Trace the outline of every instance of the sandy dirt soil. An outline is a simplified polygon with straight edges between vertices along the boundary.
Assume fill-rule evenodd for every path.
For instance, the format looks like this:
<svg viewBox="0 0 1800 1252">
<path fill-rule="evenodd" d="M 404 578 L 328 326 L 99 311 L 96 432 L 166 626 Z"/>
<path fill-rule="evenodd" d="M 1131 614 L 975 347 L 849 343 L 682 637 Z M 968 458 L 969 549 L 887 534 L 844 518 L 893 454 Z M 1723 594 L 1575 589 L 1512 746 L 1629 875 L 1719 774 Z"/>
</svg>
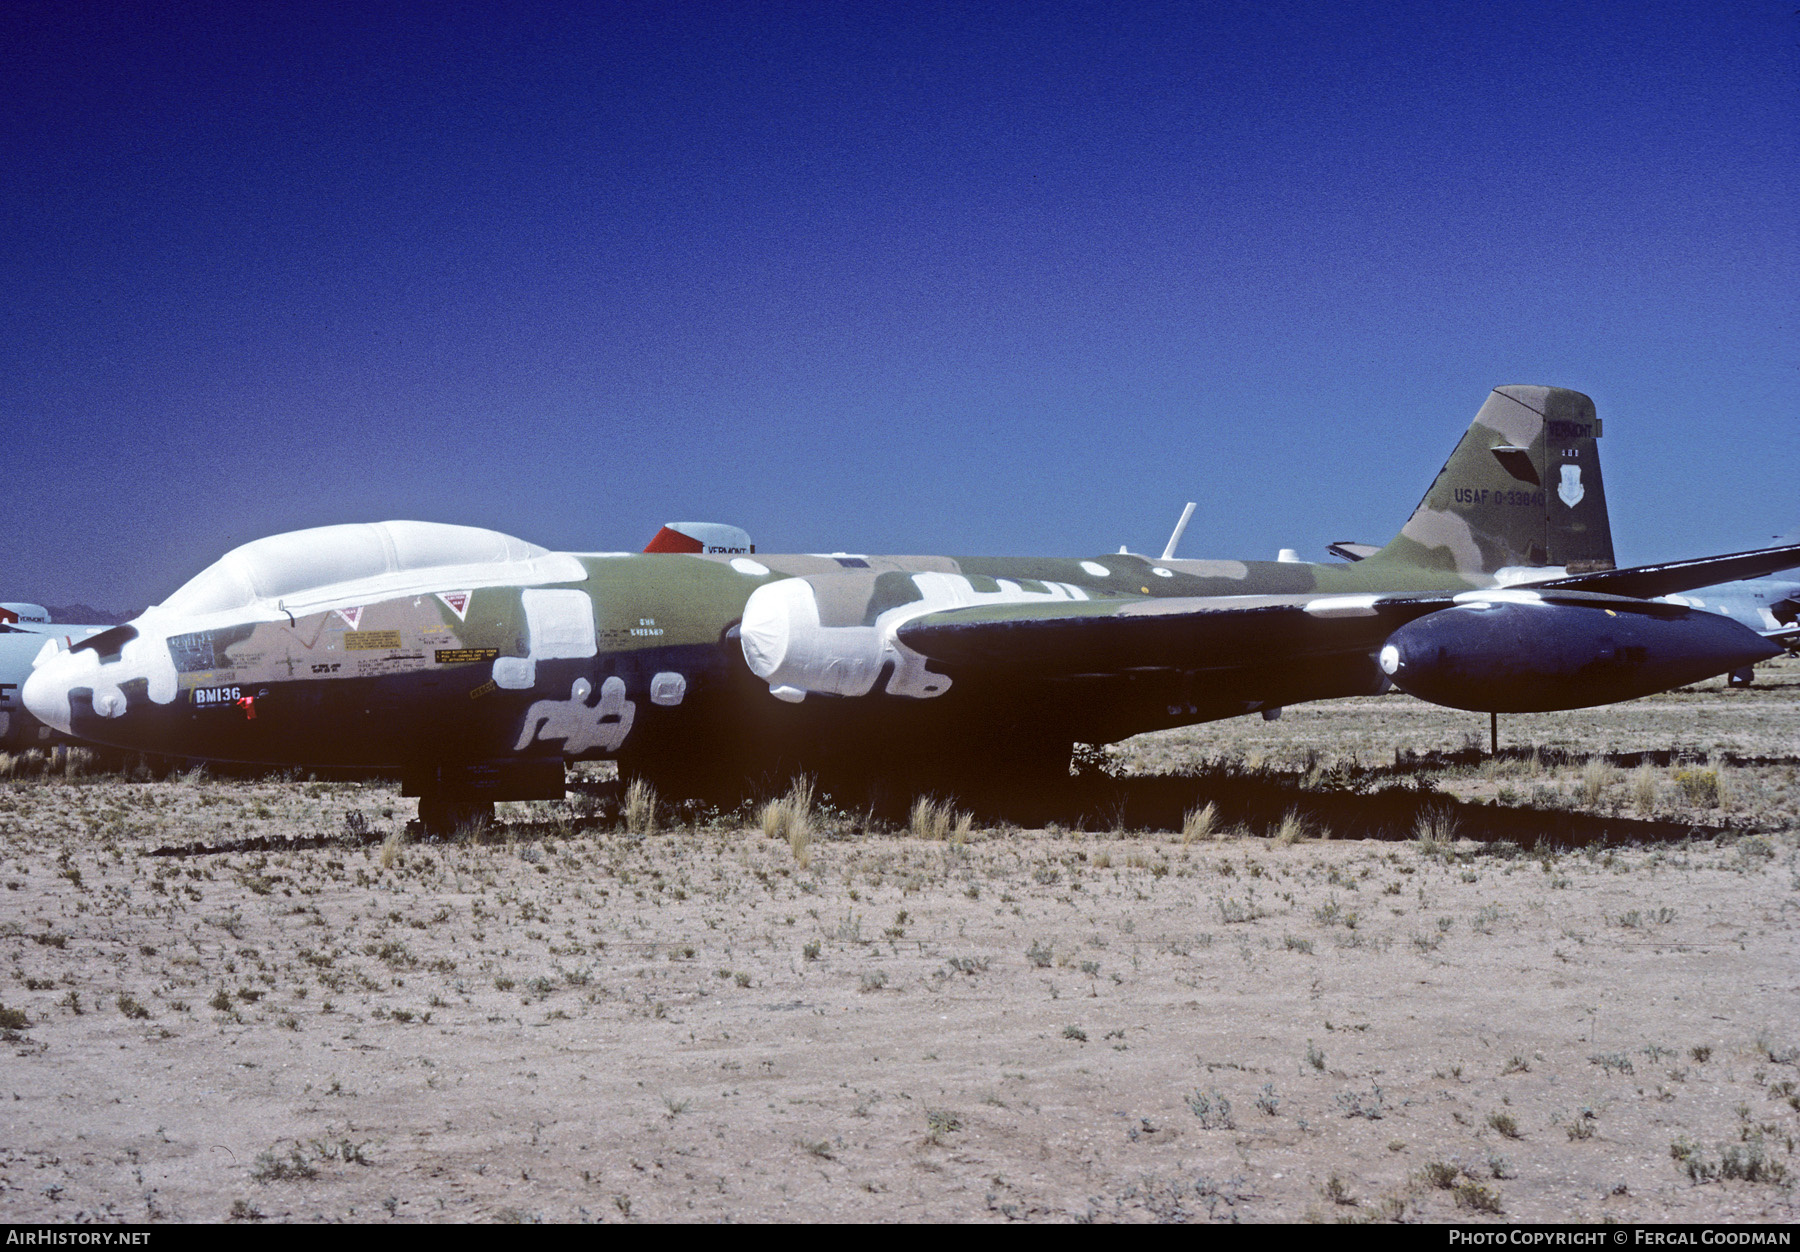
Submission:
<svg viewBox="0 0 1800 1252">
<path fill-rule="evenodd" d="M 1789 683 L 1678 694 L 1577 723 L 1570 744 L 1603 754 L 1585 767 L 1525 757 L 1441 770 L 1425 782 L 1465 799 L 1659 817 L 1699 833 L 1624 846 L 1473 842 L 1445 824 L 1421 840 L 1321 840 L 1330 828 L 1209 832 L 1098 830 L 1090 814 L 1032 831 L 977 825 L 964 841 L 927 839 L 822 812 L 802 850 L 744 821 L 631 834 L 591 799 L 513 809 L 486 841 L 385 847 L 413 806 L 382 786 L 274 780 L 19 777 L 0 794 L 0 981 L 6 1060 L 0 1075 L 0 1217 L 10 1221 L 648 1220 L 1793 1221 L 1800 1109 L 1799 677 Z M 1120 768 L 1162 772 L 1223 751 L 1311 786 L 1346 755 L 1386 769 L 1398 752 L 1455 747 L 1486 724 L 1393 698 L 1136 741 L 1113 753 Z M 1553 741 L 1556 726 L 1508 718 L 1508 742 Z M 1638 761 L 1677 742 L 1685 756 Z"/>
</svg>

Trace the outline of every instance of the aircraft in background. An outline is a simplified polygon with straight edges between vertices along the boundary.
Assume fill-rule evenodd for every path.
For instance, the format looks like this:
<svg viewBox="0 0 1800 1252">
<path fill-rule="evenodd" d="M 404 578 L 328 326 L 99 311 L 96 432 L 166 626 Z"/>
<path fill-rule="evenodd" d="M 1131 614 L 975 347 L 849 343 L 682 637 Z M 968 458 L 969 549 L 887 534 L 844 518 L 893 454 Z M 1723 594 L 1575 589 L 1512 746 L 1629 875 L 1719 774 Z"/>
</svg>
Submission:
<svg viewBox="0 0 1800 1252">
<path fill-rule="evenodd" d="M 69 739 L 32 716 L 21 701 L 21 688 L 37 655 L 42 651 L 47 635 L 61 638 L 66 648 L 108 628 L 107 624 L 58 624 L 45 606 L 18 602 L 0 603 L 0 750 L 15 751 L 36 747 L 52 747 Z"/>
<path fill-rule="evenodd" d="M 1800 648 L 1800 580 L 1767 578 L 1736 581 L 1699 588 L 1683 593 L 1658 597 L 1664 602 L 1714 612 L 1733 619 L 1792 652 Z M 1754 667 L 1743 667 L 1730 672 L 1729 683 L 1733 686 L 1750 686 L 1754 680 Z"/>
<path fill-rule="evenodd" d="M 746 531 L 738 527 L 724 524 L 700 522 L 672 522 L 664 525 L 645 548 L 644 553 L 703 553 L 717 555 L 750 555 L 755 553 L 755 548 Z"/>
<path fill-rule="evenodd" d="M 338 525 L 274 536 L 238 547 L 133 621 L 71 645 L 47 644 L 23 690 L 26 704 L 41 721 L 84 739 L 178 755 L 293 766 L 395 769 L 432 831 L 490 812 L 493 801 L 563 797 L 565 762 L 608 757 L 672 795 L 741 792 L 805 768 L 838 793 L 858 782 L 914 790 L 1039 785 L 1066 775 L 1072 745 L 1396 687 L 1438 704 L 1484 712 L 1548 711 L 1623 701 L 1749 665 L 1779 649 L 1735 620 L 1655 598 L 1800 565 L 1800 545 L 1616 570 L 1597 451 L 1601 425 L 1587 396 L 1554 387 L 1495 388 L 1398 537 L 1354 564 L 1153 558 L 1125 553 L 1076 558 L 738 554 L 702 551 L 560 554 L 493 531 L 421 522 Z"/>
</svg>

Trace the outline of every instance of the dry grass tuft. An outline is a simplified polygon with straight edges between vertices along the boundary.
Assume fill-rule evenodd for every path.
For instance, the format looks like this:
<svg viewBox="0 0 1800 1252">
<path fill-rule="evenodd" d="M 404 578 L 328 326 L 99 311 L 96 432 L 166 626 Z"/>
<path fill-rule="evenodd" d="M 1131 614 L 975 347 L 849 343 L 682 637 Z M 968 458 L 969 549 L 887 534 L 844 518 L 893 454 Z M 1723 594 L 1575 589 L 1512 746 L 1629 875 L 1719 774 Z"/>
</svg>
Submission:
<svg viewBox="0 0 1800 1252">
<path fill-rule="evenodd" d="M 1184 816 L 1181 841 L 1184 846 L 1214 838 L 1218 835 L 1216 804 L 1210 801 L 1202 808 L 1190 808 Z"/>
<path fill-rule="evenodd" d="M 644 837 L 654 834 L 657 822 L 658 797 L 655 788 L 641 779 L 633 779 L 628 786 L 623 813 L 625 827 L 628 834 Z"/>
<path fill-rule="evenodd" d="M 760 821 L 765 836 L 772 839 L 782 839 L 789 843 L 795 860 L 801 869 L 810 868 L 814 782 L 810 775 L 802 775 L 795 778 L 787 794 L 766 804 L 761 813 Z"/>
<path fill-rule="evenodd" d="M 1303 815 L 1296 809 L 1289 809 L 1273 832 L 1273 840 L 1279 846 L 1287 846 L 1304 839 L 1314 838 L 1315 831 L 1311 820 Z"/>
<path fill-rule="evenodd" d="M 1584 803 L 1590 806 L 1596 806 L 1602 801 L 1607 790 L 1614 781 L 1616 771 L 1610 763 L 1604 760 L 1598 759 L 1588 761 L 1581 773 L 1581 792 Z"/>
<path fill-rule="evenodd" d="M 954 826 L 966 838 L 971 825 L 966 815 L 962 815 L 963 820 L 959 822 L 958 815 L 949 801 L 941 801 L 929 794 L 916 799 L 911 811 L 909 829 L 914 837 L 925 840 L 942 842 L 949 838 Z"/>
<path fill-rule="evenodd" d="M 384 870 L 392 869 L 397 861 L 401 849 L 406 842 L 405 825 L 400 824 L 385 838 L 381 846 L 379 858 L 380 867 Z"/>
<path fill-rule="evenodd" d="M 36 749 L 28 749 L 18 754 L 0 754 L 0 778 L 28 778 L 46 771 L 46 757 L 43 751 Z"/>
<path fill-rule="evenodd" d="M 1414 833 L 1420 851 L 1428 855 L 1440 855 L 1458 836 L 1458 822 L 1452 811 L 1444 807 L 1422 812 L 1416 821 Z"/>
<path fill-rule="evenodd" d="M 961 812 L 956 815 L 956 819 L 949 835 L 949 842 L 954 846 L 960 847 L 966 845 L 973 831 L 973 815 L 967 812 Z"/>
</svg>

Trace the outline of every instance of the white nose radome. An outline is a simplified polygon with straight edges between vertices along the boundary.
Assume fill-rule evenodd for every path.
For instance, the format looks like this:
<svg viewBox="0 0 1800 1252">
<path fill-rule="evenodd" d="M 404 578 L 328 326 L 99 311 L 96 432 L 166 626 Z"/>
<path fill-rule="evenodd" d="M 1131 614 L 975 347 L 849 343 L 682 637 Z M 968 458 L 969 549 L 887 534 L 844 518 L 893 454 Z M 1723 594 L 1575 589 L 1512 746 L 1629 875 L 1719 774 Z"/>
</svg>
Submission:
<svg viewBox="0 0 1800 1252">
<path fill-rule="evenodd" d="M 87 670 L 98 669 L 98 659 L 93 652 L 73 653 L 65 651 L 56 639 L 49 639 L 34 660 L 32 671 L 21 688 L 20 697 L 26 708 L 41 722 L 65 734 L 71 733 L 69 693 L 77 678 Z"/>
<path fill-rule="evenodd" d="M 125 683 L 143 680 L 145 696 L 154 704 L 168 704 L 178 696 L 178 675 L 164 639 L 158 634 L 139 635 L 135 630 L 119 643 L 119 655 L 114 660 L 103 660 L 101 652 L 91 645 L 67 649 L 56 639 L 49 640 L 33 662 L 33 670 L 21 688 L 20 696 L 27 709 L 40 721 L 66 734 L 72 734 L 70 692 L 85 688 L 92 692 L 93 711 L 103 718 L 116 718 L 126 714 L 128 701 L 122 689 Z"/>
</svg>

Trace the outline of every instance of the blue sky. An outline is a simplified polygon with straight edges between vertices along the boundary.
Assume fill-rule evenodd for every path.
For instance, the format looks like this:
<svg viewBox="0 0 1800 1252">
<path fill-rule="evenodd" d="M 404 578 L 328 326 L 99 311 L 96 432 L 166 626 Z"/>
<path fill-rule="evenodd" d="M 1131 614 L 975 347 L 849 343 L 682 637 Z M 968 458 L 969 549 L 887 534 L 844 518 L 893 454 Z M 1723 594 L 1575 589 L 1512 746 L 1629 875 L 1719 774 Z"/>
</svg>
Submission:
<svg viewBox="0 0 1800 1252">
<path fill-rule="evenodd" d="M 1799 525 L 1800 25 L 1791 3 L 1580 5 L 1077 4 L 99 5 L 17 2 L 0 11 L 0 415 L 10 519 L 0 576 L 4 598 L 134 609 L 161 598 L 228 547 L 266 534 L 330 522 L 410 517 L 494 527 L 558 549 L 639 548 L 665 519 L 736 521 L 766 550 L 1060 554 L 1159 549 L 1186 499 L 1200 502 L 1181 554 L 1269 558 L 1283 545 L 1320 560 L 1328 540 L 1385 541 L 1402 523 L 1493 384 L 1549 382 L 1590 393 L 1608 427 L 1601 451 L 1622 562 L 1744 549 Z"/>
</svg>

